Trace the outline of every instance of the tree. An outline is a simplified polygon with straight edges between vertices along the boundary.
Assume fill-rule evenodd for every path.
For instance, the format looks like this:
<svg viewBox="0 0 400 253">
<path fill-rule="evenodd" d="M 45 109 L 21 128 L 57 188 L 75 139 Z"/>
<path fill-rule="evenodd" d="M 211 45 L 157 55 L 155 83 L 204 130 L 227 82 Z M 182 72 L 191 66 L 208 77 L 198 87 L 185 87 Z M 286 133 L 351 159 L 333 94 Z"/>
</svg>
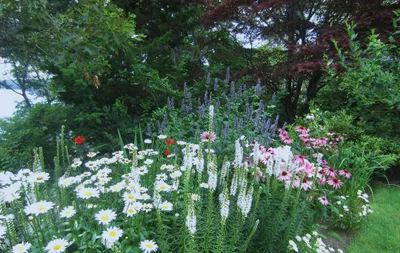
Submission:
<svg viewBox="0 0 400 253">
<path fill-rule="evenodd" d="M 390 3 L 386 1 L 371 0 L 365 1 L 327 0 L 271 0 L 259 1 L 237 0 L 228 0 L 221 3 L 206 1 L 196 1 L 199 2 L 208 3 L 209 9 L 203 18 L 204 22 L 216 24 L 223 22 L 229 24 L 235 33 L 243 33 L 252 41 L 257 40 L 263 40 L 280 47 L 281 52 L 285 54 L 285 59 L 275 64 L 271 64 L 267 62 L 254 65 L 247 71 L 260 78 L 267 87 L 274 92 L 285 91 L 286 95 L 280 100 L 284 106 L 287 120 L 292 122 L 297 114 L 308 111 L 308 104 L 326 84 L 322 81 L 324 65 L 323 54 L 335 54 L 335 49 L 331 39 L 337 40 L 340 46 L 346 47 L 348 42 L 343 26 L 345 21 L 353 21 L 359 24 L 359 36 L 365 35 L 367 30 L 374 27 L 380 31 L 386 31 L 391 29 L 392 11 L 400 6 L 396 3 Z M 255 53 L 250 51 L 253 56 L 261 55 L 268 57 L 263 51 Z"/>
</svg>

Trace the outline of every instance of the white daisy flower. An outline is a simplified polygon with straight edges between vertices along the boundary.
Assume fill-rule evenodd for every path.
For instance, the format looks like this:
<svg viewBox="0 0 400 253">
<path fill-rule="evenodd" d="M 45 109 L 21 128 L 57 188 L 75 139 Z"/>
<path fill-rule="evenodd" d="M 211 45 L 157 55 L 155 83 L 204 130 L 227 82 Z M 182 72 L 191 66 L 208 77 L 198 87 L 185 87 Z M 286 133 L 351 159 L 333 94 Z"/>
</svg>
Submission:
<svg viewBox="0 0 400 253">
<path fill-rule="evenodd" d="M 128 143 L 130 144 L 127 144 L 123 147 L 126 149 L 131 150 L 135 150 L 133 149 L 137 150 L 139 148 L 137 147 L 132 143 Z"/>
<path fill-rule="evenodd" d="M 170 191 L 171 187 L 171 186 L 166 183 L 162 181 L 157 181 L 155 186 L 155 190 L 162 192 L 161 191 L 167 192 Z"/>
<path fill-rule="evenodd" d="M 168 178 L 168 176 L 166 174 L 162 173 L 163 174 L 159 174 L 156 176 L 156 180 L 161 181 L 167 180 Z"/>
<path fill-rule="evenodd" d="M 20 243 L 15 245 L 12 249 L 12 253 L 28 253 L 28 251 L 32 245 L 28 242 L 26 243 Z"/>
<path fill-rule="evenodd" d="M 147 174 L 148 170 L 146 166 L 142 166 L 137 169 L 139 175 L 143 175 Z"/>
<path fill-rule="evenodd" d="M 87 167 L 91 170 L 96 170 L 99 164 L 97 161 L 88 161 L 90 162 L 86 162 L 85 165 Z"/>
<path fill-rule="evenodd" d="M 159 209 L 161 209 L 163 211 L 172 211 L 173 209 L 173 204 L 171 202 L 165 201 L 159 205 Z"/>
<path fill-rule="evenodd" d="M 95 213 L 95 218 L 99 223 L 103 225 L 107 225 L 116 218 L 116 213 L 113 211 L 109 209 L 105 210 L 100 210 L 96 215 Z"/>
<path fill-rule="evenodd" d="M 41 183 L 47 181 L 49 178 L 49 173 L 41 172 L 36 172 L 38 173 L 33 173 L 29 176 L 28 181 L 32 183 Z"/>
<path fill-rule="evenodd" d="M 137 183 L 130 183 L 126 188 L 131 191 L 138 192 L 140 192 L 140 185 Z"/>
<path fill-rule="evenodd" d="M 205 188 L 209 188 L 208 184 L 206 183 L 202 183 L 201 182 L 200 187 Z"/>
<path fill-rule="evenodd" d="M 84 188 L 78 189 L 77 196 L 83 199 L 88 199 L 93 197 L 98 198 L 100 193 L 99 193 L 98 189 L 94 188 L 86 187 Z"/>
<path fill-rule="evenodd" d="M 71 165 L 72 168 L 76 168 L 80 166 L 82 163 L 82 161 L 78 159 L 79 160 L 74 160 L 72 164 Z"/>
<path fill-rule="evenodd" d="M 145 240 L 140 243 L 140 249 L 145 253 L 147 253 L 156 252 L 158 248 L 157 244 L 154 241 L 150 240 Z"/>
<path fill-rule="evenodd" d="M 153 160 L 151 159 L 146 159 L 144 162 L 144 164 L 149 165 L 153 164 Z"/>
<path fill-rule="evenodd" d="M 145 139 L 144 142 L 146 144 L 150 144 L 153 142 L 149 139 Z"/>
<path fill-rule="evenodd" d="M 51 241 L 50 241 L 45 249 L 49 252 L 47 253 L 60 253 L 65 251 L 69 244 L 69 243 L 67 240 L 63 239 L 56 239 Z"/>
<path fill-rule="evenodd" d="M 71 218 L 74 214 L 75 216 L 76 212 L 73 206 L 67 206 L 69 207 L 65 207 L 62 211 L 61 210 L 60 217 L 65 218 Z"/>
<path fill-rule="evenodd" d="M 158 135 L 157 138 L 161 140 L 165 139 L 168 137 L 165 135 Z"/>
<path fill-rule="evenodd" d="M 110 186 L 110 191 L 115 192 L 120 192 L 124 187 L 120 184 L 122 183 L 117 183 L 119 184 L 116 184 L 112 186 Z"/>
<path fill-rule="evenodd" d="M 111 248 L 111 247 L 115 242 L 119 240 L 123 233 L 123 230 L 117 227 L 111 227 L 104 231 L 103 230 L 102 237 L 102 242 L 107 248 Z"/>
<path fill-rule="evenodd" d="M 132 192 L 125 192 L 123 195 L 124 202 L 129 203 L 134 202 L 140 199 L 141 199 L 141 197 L 140 193 Z"/>
<path fill-rule="evenodd" d="M 181 171 L 175 171 L 173 172 L 172 172 L 170 176 L 171 176 L 171 178 L 175 179 L 181 177 L 182 173 Z"/>
<path fill-rule="evenodd" d="M 86 155 L 91 158 L 97 155 L 99 153 L 97 152 L 90 152 Z"/>
<path fill-rule="evenodd" d="M 172 172 L 174 169 L 174 165 L 168 165 L 166 166 L 167 168 L 166 169 L 170 172 Z"/>
<path fill-rule="evenodd" d="M 150 195 L 146 194 L 142 194 L 141 196 L 142 200 L 149 200 L 151 198 Z"/>
<path fill-rule="evenodd" d="M 51 209 L 54 205 L 54 203 L 45 201 L 40 201 L 38 202 L 25 207 L 24 212 L 28 215 L 32 214 L 37 216 L 40 214 L 45 213 Z"/>
<path fill-rule="evenodd" d="M 191 199 L 195 201 L 196 201 L 200 200 L 200 196 L 197 194 L 191 194 Z"/>
<path fill-rule="evenodd" d="M 153 205 L 151 204 L 144 204 L 142 208 L 142 210 L 143 210 L 147 213 L 151 211 L 153 209 Z"/>
<path fill-rule="evenodd" d="M 126 217 L 130 217 L 136 214 L 142 209 L 143 205 L 142 203 L 138 202 L 134 202 L 127 204 L 124 209 L 124 213 L 128 216 Z"/>
</svg>

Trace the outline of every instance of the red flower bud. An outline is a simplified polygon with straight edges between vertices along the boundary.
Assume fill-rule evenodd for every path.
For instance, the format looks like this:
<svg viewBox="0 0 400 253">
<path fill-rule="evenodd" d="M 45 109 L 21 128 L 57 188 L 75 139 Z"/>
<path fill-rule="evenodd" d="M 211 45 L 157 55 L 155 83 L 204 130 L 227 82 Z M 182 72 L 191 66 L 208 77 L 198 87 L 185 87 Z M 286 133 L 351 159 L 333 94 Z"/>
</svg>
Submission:
<svg viewBox="0 0 400 253">
<path fill-rule="evenodd" d="M 171 154 L 169 150 L 168 149 L 165 151 L 165 155 L 168 156 Z"/>
<path fill-rule="evenodd" d="M 81 136 L 78 136 L 74 138 L 74 142 L 78 145 L 82 145 L 84 143 L 85 139 L 85 138 Z"/>
</svg>

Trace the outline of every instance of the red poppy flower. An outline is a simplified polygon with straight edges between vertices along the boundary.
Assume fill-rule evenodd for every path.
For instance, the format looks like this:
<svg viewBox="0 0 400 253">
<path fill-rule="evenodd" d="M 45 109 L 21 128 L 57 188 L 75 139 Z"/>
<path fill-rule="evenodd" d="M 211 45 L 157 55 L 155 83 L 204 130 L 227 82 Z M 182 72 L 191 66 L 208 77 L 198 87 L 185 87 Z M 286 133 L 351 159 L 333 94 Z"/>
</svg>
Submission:
<svg viewBox="0 0 400 253">
<path fill-rule="evenodd" d="M 167 138 L 166 141 L 167 144 L 171 146 L 172 145 L 173 145 L 178 141 L 176 140 L 172 140 L 169 138 Z"/>
<path fill-rule="evenodd" d="M 84 143 L 85 139 L 85 138 L 81 136 L 78 136 L 74 138 L 74 142 L 78 145 L 82 145 Z"/>
<path fill-rule="evenodd" d="M 165 155 L 168 156 L 171 154 L 169 150 L 168 149 L 165 151 Z"/>
</svg>

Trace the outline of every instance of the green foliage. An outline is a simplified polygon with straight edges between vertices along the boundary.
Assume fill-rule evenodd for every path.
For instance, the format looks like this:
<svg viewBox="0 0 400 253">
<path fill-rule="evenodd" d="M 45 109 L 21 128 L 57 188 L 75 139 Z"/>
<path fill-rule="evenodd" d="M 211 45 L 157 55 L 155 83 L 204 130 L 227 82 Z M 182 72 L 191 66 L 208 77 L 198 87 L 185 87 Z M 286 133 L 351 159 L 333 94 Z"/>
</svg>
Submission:
<svg viewBox="0 0 400 253">
<path fill-rule="evenodd" d="M 348 50 L 339 48 L 336 41 L 335 44 L 339 58 L 337 66 L 343 72 L 338 74 L 331 69 L 334 65 L 332 60 L 328 60 L 328 72 L 331 76 L 325 81 L 336 84 L 329 88 L 322 90 L 320 96 L 316 101 L 321 106 L 322 110 L 336 113 L 336 118 L 346 115 L 346 121 L 349 129 L 345 129 L 344 123 L 343 119 L 333 124 L 343 124 L 342 128 L 348 133 L 348 137 L 352 140 L 357 140 L 360 134 L 368 135 L 379 138 L 386 143 L 379 149 L 386 149 L 385 153 L 391 153 L 400 154 L 400 148 L 399 144 L 400 132 L 398 126 L 400 123 L 400 99 L 398 95 L 400 91 L 399 61 L 397 60 L 400 52 L 396 40 L 398 31 L 391 35 L 385 35 L 390 38 L 386 43 L 372 30 L 368 39 L 365 43 L 357 40 L 357 35 L 354 30 L 356 25 L 347 25 L 349 41 L 349 46 Z M 394 21 L 395 26 L 400 18 Z"/>
<path fill-rule="evenodd" d="M 66 125 L 69 130 L 74 124 L 72 120 L 74 111 L 70 107 L 59 104 L 43 104 L 37 103 L 30 110 L 26 109 L 20 110 L 12 117 L 0 120 L 0 157 L 1 165 L 0 170 L 9 170 L 13 171 L 22 168 L 30 168 L 32 165 L 32 156 L 34 148 L 42 147 L 45 155 L 45 164 L 51 168 L 53 163 L 53 157 L 55 156 L 56 138 L 60 130 L 60 125 Z"/>
</svg>

